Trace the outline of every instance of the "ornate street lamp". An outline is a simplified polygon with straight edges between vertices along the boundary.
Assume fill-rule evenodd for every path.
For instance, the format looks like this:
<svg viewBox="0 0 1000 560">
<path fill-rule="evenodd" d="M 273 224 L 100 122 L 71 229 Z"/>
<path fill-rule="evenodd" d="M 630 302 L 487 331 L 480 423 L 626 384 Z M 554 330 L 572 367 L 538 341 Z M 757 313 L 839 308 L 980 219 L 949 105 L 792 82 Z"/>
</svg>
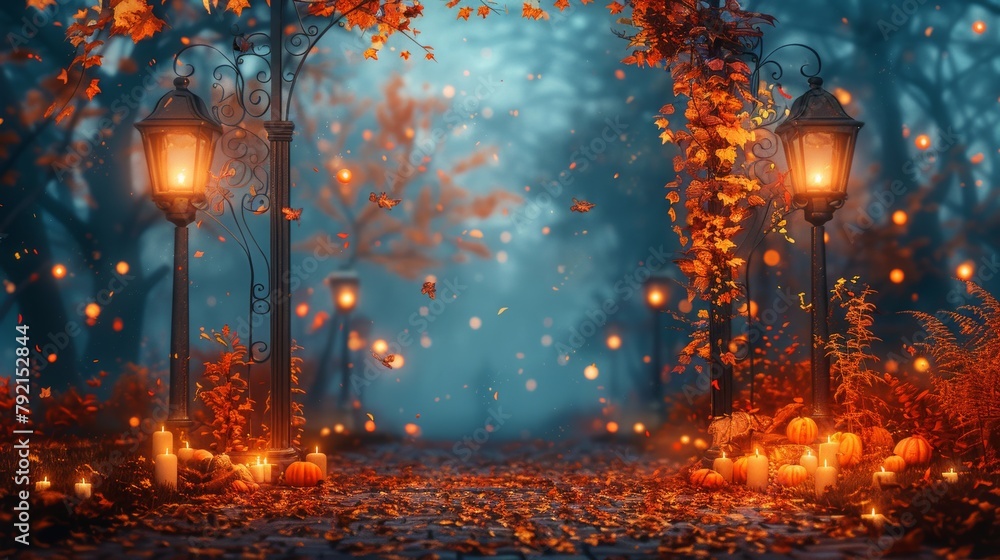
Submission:
<svg viewBox="0 0 1000 560">
<path fill-rule="evenodd" d="M 348 404 L 350 349 L 349 339 L 350 325 L 350 315 L 357 305 L 359 286 L 359 280 L 355 271 L 336 271 L 327 276 L 325 281 L 330 288 L 335 310 L 341 316 L 340 327 L 343 343 L 341 349 L 341 359 L 340 370 L 342 387 L 339 395 L 338 404 L 339 411 L 345 411 Z M 332 324 L 331 328 L 335 328 Z"/>
<path fill-rule="evenodd" d="M 188 416 L 189 376 L 188 225 L 194 220 L 196 209 L 194 205 L 205 201 L 205 192 L 216 142 L 222 131 L 221 127 L 207 110 L 203 100 L 188 90 L 189 80 L 180 76 L 174 80 L 175 90 L 163 96 L 149 116 L 135 125 L 141 135 L 150 175 L 153 200 L 175 226 L 170 358 L 170 387 L 168 424 L 183 431 L 194 425 Z"/>
<path fill-rule="evenodd" d="M 658 420 L 662 420 L 662 361 L 661 346 L 662 316 L 668 300 L 670 278 L 664 275 L 651 275 L 645 283 L 645 295 L 646 303 L 653 315 L 653 346 L 651 359 L 652 367 L 650 380 L 651 385 L 653 408 Z"/>
<path fill-rule="evenodd" d="M 823 80 L 818 77 L 809 77 L 810 90 L 794 101 L 788 115 L 775 130 L 782 142 L 791 177 L 794 204 L 803 208 L 806 220 L 812 224 L 812 344 L 811 348 L 813 416 L 818 422 L 830 421 L 830 363 L 825 346 L 828 340 L 827 306 L 828 296 L 825 266 L 825 224 L 842 205 L 847 197 L 846 190 L 858 133 L 864 123 L 855 120 L 848 115 L 834 96 L 822 88 Z"/>
</svg>

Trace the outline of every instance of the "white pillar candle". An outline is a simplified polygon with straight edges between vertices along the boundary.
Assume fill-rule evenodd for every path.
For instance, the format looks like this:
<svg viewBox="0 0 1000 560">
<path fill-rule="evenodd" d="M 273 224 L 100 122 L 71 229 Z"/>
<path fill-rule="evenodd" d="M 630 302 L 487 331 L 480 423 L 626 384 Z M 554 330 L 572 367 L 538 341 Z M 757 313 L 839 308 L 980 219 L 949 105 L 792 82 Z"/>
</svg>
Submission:
<svg viewBox="0 0 1000 560">
<path fill-rule="evenodd" d="M 172 432 L 166 431 L 164 426 L 161 426 L 161 431 L 153 432 L 152 437 L 152 445 L 151 449 L 154 456 L 166 449 L 173 449 L 173 436 Z"/>
<path fill-rule="evenodd" d="M 725 452 L 723 452 L 721 457 L 717 458 L 713 461 L 713 469 L 717 472 L 728 482 L 732 482 L 732 477 L 734 464 L 732 460 L 726 457 Z"/>
<path fill-rule="evenodd" d="M 882 484 L 891 484 L 896 482 L 896 473 L 890 471 L 886 471 L 884 466 L 881 468 L 881 472 L 874 472 L 872 480 L 874 486 L 880 488 Z"/>
<path fill-rule="evenodd" d="M 951 468 L 949 472 L 941 473 L 944 480 L 950 483 L 956 483 L 958 480 L 959 473 L 955 472 L 954 468 Z"/>
<path fill-rule="evenodd" d="M 87 499 L 91 497 L 92 493 L 92 487 L 91 483 L 87 483 L 83 478 L 80 483 L 75 483 L 75 493 L 78 499 Z"/>
<path fill-rule="evenodd" d="M 823 463 L 828 466 L 836 469 L 839 464 L 838 460 L 839 442 L 832 442 L 832 438 L 828 435 L 828 442 L 819 444 L 818 461 L 819 463 Z"/>
<path fill-rule="evenodd" d="M 154 484 L 163 484 L 176 489 L 177 485 L 177 455 L 172 454 L 168 447 L 163 453 L 156 456 L 154 466 Z"/>
<path fill-rule="evenodd" d="M 37 481 L 35 485 L 35 491 L 39 492 L 49 490 L 51 486 L 51 482 L 48 481 L 46 476 L 43 481 Z"/>
<path fill-rule="evenodd" d="M 766 456 L 759 454 L 759 449 L 755 449 L 755 455 L 749 457 L 747 471 L 747 487 L 756 490 L 763 490 L 767 487 L 768 481 L 768 461 Z"/>
<path fill-rule="evenodd" d="M 812 450 L 808 449 L 805 454 L 800 457 L 799 464 L 804 467 L 809 475 L 814 475 L 818 465 L 818 460 L 817 456 L 812 454 Z"/>
<path fill-rule="evenodd" d="M 325 480 L 327 473 L 327 457 L 324 453 L 320 453 L 317 445 L 315 452 L 307 455 L 306 461 L 316 464 L 320 468 L 321 474 L 321 480 Z"/>
<path fill-rule="evenodd" d="M 263 461 L 262 470 L 263 482 L 267 483 L 271 483 L 272 479 L 272 465 L 267 462 L 266 456 Z"/>
<path fill-rule="evenodd" d="M 189 461 L 192 457 L 194 453 L 194 449 L 190 448 L 189 442 L 185 441 L 184 443 L 184 447 L 178 449 L 177 455 L 180 463 L 185 463 Z"/>
<path fill-rule="evenodd" d="M 260 457 L 257 457 L 257 463 L 252 465 L 248 465 L 251 475 L 255 483 L 260 483 L 264 482 L 264 466 L 261 462 Z"/>
<path fill-rule="evenodd" d="M 833 487 L 836 485 L 837 469 L 831 466 L 824 460 L 824 466 L 817 468 L 815 472 L 815 482 L 817 495 L 821 495 L 827 487 Z"/>
</svg>

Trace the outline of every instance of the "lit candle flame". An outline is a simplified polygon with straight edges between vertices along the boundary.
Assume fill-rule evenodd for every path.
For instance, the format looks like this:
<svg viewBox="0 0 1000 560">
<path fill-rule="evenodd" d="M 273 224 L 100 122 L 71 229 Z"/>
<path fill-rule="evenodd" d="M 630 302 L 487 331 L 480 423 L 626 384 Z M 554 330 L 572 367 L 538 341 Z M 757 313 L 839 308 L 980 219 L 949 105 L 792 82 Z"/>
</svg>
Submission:
<svg viewBox="0 0 1000 560">
<path fill-rule="evenodd" d="M 759 448 L 755 448 L 755 455 L 758 456 L 759 456 Z"/>
<path fill-rule="evenodd" d="M 823 178 L 822 174 L 816 173 L 814 176 L 814 183 L 818 185 L 823 183 Z"/>
<path fill-rule="evenodd" d="M 177 183 L 180 184 L 184 184 L 185 182 L 185 173 L 182 171 L 178 173 L 177 178 Z"/>
<path fill-rule="evenodd" d="M 318 446 L 316 446 L 315 449 L 315 453 L 318 453 Z"/>
<path fill-rule="evenodd" d="M 884 466 L 881 467 L 881 472 L 884 473 L 886 472 L 886 470 Z"/>
<path fill-rule="evenodd" d="M 875 508 L 872 508 L 872 510 L 871 514 L 873 518 L 875 517 L 876 513 L 876 512 Z"/>
<path fill-rule="evenodd" d="M 723 450 L 722 454 L 722 458 L 726 458 L 726 454 Z"/>
</svg>

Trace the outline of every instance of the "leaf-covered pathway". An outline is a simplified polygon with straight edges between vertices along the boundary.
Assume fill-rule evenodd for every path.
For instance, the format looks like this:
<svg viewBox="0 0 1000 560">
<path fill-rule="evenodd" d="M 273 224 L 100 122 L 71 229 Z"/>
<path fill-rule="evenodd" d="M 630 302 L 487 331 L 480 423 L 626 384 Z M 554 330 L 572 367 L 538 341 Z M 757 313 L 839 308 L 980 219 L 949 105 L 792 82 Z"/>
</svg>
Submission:
<svg viewBox="0 0 1000 560">
<path fill-rule="evenodd" d="M 551 558 L 652 558 L 670 555 L 725 558 L 765 555 L 769 558 L 811 558 L 876 557 L 887 547 L 904 543 L 870 538 L 863 527 L 811 514 L 799 500 L 733 488 L 713 493 L 694 490 L 677 475 L 679 464 L 639 455 L 625 447 L 586 444 L 571 447 L 545 444 L 480 450 L 464 464 L 446 449 L 386 445 L 343 454 L 331 459 L 331 477 L 324 485 L 306 490 L 270 485 L 255 493 L 223 499 L 214 495 L 198 503 L 169 505 L 143 519 L 130 519 L 101 534 L 74 535 L 72 550 L 34 548 L 30 557 L 103 558 L 139 557 L 144 558 L 331 558 L 362 555 L 383 558 L 473 558 L 483 556 L 517 558 L 544 555 Z"/>
</svg>

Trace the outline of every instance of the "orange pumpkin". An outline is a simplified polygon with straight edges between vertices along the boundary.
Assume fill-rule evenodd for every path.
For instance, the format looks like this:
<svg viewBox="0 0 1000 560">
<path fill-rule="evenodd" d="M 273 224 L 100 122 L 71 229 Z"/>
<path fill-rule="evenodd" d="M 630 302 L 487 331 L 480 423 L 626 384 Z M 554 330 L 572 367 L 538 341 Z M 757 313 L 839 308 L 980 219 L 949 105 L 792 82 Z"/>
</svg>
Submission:
<svg viewBox="0 0 1000 560">
<path fill-rule="evenodd" d="M 861 440 L 859 436 L 855 434 L 847 432 L 838 432 L 832 435 L 832 441 L 839 442 L 838 455 L 838 460 L 840 467 L 847 467 L 856 465 L 861 461 L 863 449 Z"/>
<path fill-rule="evenodd" d="M 894 441 L 889 431 L 881 426 L 863 428 L 861 434 L 864 445 L 871 450 L 878 449 L 883 449 L 887 450 L 893 448 Z"/>
<path fill-rule="evenodd" d="M 703 468 L 695 471 L 691 474 L 690 481 L 692 485 L 702 488 L 709 489 L 717 489 L 722 487 L 725 483 L 725 481 L 721 474 L 711 469 Z"/>
<path fill-rule="evenodd" d="M 893 455 L 884 459 L 883 464 L 884 469 L 889 472 L 894 472 L 898 473 L 904 471 L 906 467 L 906 463 L 904 459 L 897 455 Z"/>
<path fill-rule="evenodd" d="M 238 480 L 233 481 L 230 487 L 233 492 L 240 493 L 249 493 L 255 491 L 259 488 L 259 485 L 255 483 L 249 483 L 243 480 Z"/>
<path fill-rule="evenodd" d="M 322 473 L 320 469 L 315 463 L 299 461 L 293 463 L 286 469 L 284 477 L 286 483 L 292 486 L 304 487 L 311 486 L 315 486 L 322 478 Z"/>
<path fill-rule="evenodd" d="M 791 464 L 781 465 L 777 472 L 777 482 L 783 486 L 797 486 L 802 484 L 807 480 L 808 472 L 804 466 Z"/>
<path fill-rule="evenodd" d="M 202 471 L 207 471 L 210 463 L 215 456 L 210 452 L 203 449 L 198 449 L 193 452 L 189 463 L 192 467 Z"/>
<path fill-rule="evenodd" d="M 799 417 L 790 421 L 786 429 L 786 434 L 788 438 L 792 443 L 804 445 L 812 444 L 816 439 L 818 435 L 818 427 L 813 419 L 805 417 Z"/>
<path fill-rule="evenodd" d="M 920 465 L 928 463 L 931 459 L 932 447 L 926 439 L 920 436 L 913 436 L 902 439 L 895 447 L 894 454 L 899 456 L 905 461 L 906 465 Z"/>
<path fill-rule="evenodd" d="M 734 483 L 738 483 L 745 484 L 747 480 L 748 462 L 749 457 L 745 456 L 735 460 L 733 468 L 733 473 L 732 477 Z"/>
</svg>

